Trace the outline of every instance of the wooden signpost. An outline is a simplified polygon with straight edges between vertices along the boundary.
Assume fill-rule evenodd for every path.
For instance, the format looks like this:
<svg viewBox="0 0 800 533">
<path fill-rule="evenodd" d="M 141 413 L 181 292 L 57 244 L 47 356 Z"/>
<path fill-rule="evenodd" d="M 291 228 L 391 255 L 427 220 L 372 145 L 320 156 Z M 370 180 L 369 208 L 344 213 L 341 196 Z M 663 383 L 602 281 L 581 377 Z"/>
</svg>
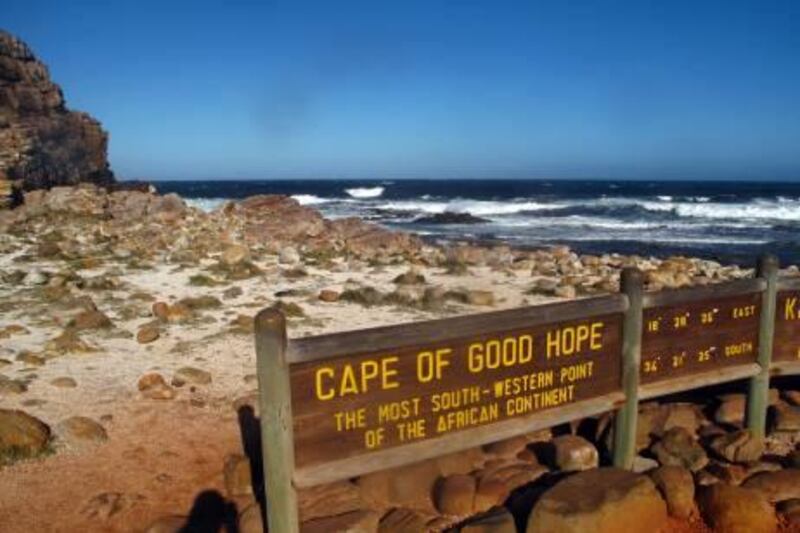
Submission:
<svg viewBox="0 0 800 533">
<path fill-rule="evenodd" d="M 541 306 L 288 340 L 283 316 L 276 310 L 263 310 L 255 319 L 268 525 L 271 532 L 298 532 L 295 489 L 346 479 L 431 458 L 616 409 L 614 464 L 627 469 L 633 465 L 638 400 L 749 377 L 747 425 L 759 434 L 764 430 L 769 372 L 800 372 L 800 282 L 777 281 L 777 262 L 769 257 L 760 261 L 756 277 L 707 287 L 643 293 L 641 273 L 632 268 L 623 271 L 620 294 Z"/>
</svg>

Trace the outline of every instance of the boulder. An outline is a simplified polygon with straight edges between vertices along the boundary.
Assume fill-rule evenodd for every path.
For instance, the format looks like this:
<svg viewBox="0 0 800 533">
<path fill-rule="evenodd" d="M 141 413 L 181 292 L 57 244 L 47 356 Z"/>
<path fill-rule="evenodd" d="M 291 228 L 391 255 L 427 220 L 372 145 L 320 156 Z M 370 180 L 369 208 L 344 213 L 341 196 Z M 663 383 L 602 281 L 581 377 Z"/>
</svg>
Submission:
<svg viewBox="0 0 800 533">
<path fill-rule="evenodd" d="M 715 531 L 722 533 L 773 533 L 777 531 L 777 521 L 774 510 L 764 496 L 755 490 L 719 483 L 700 489 L 697 500 L 698 505 L 704 519 Z"/>
<path fill-rule="evenodd" d="M 716 437 L 710 442 L 709 447 L 720 457 L 728 461 L 735 463 L 746 463 L 758 461 L 763 453 L 765 448 L 764 442 L 763 438 L 757 437 L 748 429 L 744 429 L 730 433 L 723 434 Z"/>
<path fill-rule="evenodd" d="M 404 507 L 415 510 L 433 510 L 432 495 L 436 484 L 441 475 L 441 469 L 435 460 L 428 460 L 402 467 L 370 473 L 359 478 L 356 482 L 362 497 L 373 509 L 384 509 L 392 507 Z"/>
<path fill-rule="evenodd" d="M 175 371 L 172 381 L 172 386 L 182 386 L 186 384 L 197 385 L 206 385 L 211 383 L 212 377 L 210 373 L 204 370 L 192 367 L 183 367 Z"/>
<path fill-rule="evenodd" d="M 502 507 L 479 517 L 470 520 L 461 527 L 460 533 L 516 533 L 517 530 L 513 515 L 506 509 Z"/>
<path fill-rule="evenodd" d="M 652 446 L 652 451 L 661 465 L 668 465 L 681 466 L 695 472 L 705 467 L 708 462 L 708 458 L 706 453 L 700 445 L 685 428 L 679 427 L 675 427 L 664 433 L 662 439 Z"/>
<path fill-rule="evenodd" d="M 40 420 L 22 411 L 5 409 L 0 409 L 0 464 L 7 460 L 12 460 L 18 457 L 27 457 L 37 455 L 45 450 L 50 440 L 51 432 L 49 426 Z"/>
<path fill-rule="evenodd" d="M 243 245 L 231 245 L 224 250 L 220 257 L 220 262 L 227 267 L 235 266 L 250 260 L 251 257 L 249 248 Z"/>
<path fill-rule="evenodd" d="M 434 494 L 435 507 L 443 514 L 463 517 L 472 514 L 476 490 L 476 480 L 472 476 L 463 474 L 454 474 L 439 481 L 436 486 Z"/>
<path fill-rule="evenodd" d="M 64 440 L 70 447 L 79 448 L 104 442 L 108 439 L 107 432 L 103 426 L 90 418 L 81 416 L 73 416 L 62 421 L 56 427 L 56 431 L 60 438 Z"/>
<path fill-rule="evenodd" d="M 138 380 L 137 387 L 144 397 L 150 399 L 165 400 L 175 398 L 175 391 L 169 386 L 161 375 L 157 373 L 149 373 L 144 375 Z"/>
<path fill-rule="evenodd" d="M 594 445 L 582 437 L 575 435 L 564 435 L 553 438 L 551 442 L 553 449 L 554 466 L 563 471 L 569 472 L 586 470 L 597 467 L 599 463 L 599 457 L 598 452 Z"/>
<path fill-rule="evenodd" d="M 690 471 L 680 466 L 663 466 L 650 471 L 649 475 L 663 496 L 667 504 L 667 508 L 670 515 L 683 519 L 687 518 L 695 512 L 695 504 L 694 500 L 695 492 L 694 480 Z"/>
<path fill-rule="evenodd" d="M 800 469 L 796 468 L 788 468 L 781 470 L 758 473 L 749 478 L 743 483 L 743 487 L 756 491 L 763 495 L 767 500 L 773 503 L 791 499 L 800 499 Z"/>
<path fill-rule="evenodd" d="M 640 533 L 645 523 L 648 531 L 657 531 L 665 526 L 667 518 L 666 505 L 652 481 L 646 476 L 615 468 L 600 468 L 580 472 L 564 479 L 545 492 L 535 505 L 528 519 L 526 533 L 582 533 L 586 532 L 601 533 Z"/>
<path fill-rule="evenodd" d="M 378 529 L 378 533 L 417 533 L 426 529 L 426 519 L 420 514 L 412 510 L 403 508 L 395 508 L 384 515 L 379 524 Z"/>
</svg>

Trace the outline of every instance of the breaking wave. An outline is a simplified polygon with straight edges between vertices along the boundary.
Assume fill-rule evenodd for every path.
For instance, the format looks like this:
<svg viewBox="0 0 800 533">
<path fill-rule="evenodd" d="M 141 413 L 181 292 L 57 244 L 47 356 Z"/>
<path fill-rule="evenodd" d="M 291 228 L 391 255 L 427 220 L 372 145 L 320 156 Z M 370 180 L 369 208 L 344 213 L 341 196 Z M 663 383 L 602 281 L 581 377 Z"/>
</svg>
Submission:
<svg viewBox="0 0 800 533">
<path fill-rule="evenodd" d="M 350 196 L 358 199 L 377 198 L 383 195 L 385 188 L 381 186 L 375 187 L 360 187 L 345 189 L 345 192 Z"/>
</svg>

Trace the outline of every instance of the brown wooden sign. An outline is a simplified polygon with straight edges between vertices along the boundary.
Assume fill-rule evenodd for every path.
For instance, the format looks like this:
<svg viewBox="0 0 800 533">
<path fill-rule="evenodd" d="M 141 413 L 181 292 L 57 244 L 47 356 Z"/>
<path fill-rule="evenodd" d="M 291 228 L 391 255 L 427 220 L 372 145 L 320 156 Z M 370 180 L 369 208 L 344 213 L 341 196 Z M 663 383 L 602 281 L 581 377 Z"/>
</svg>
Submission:
<svg viewBox="0 0 800 533">
<path fill-rule="evenodd" d="M 776 314 L 773 351 L 773 360 L 783 362 L 800 362 L 800 289 L 796 290 L 782 290 L 777 293 L 776 306 Z"/>
<path fill-rule="evenodd" d="M 379 337 L 384 340 L 380 348 L 371 347 L 369 329 L 355 345 L 343 337 L 338 343 L 334 334 L 325 341 L 333 350 L 323 359 L 291 365 L 290 374 L 296 466 L 300 469 L 428 440 L 543 412 L 620 391 L 622 314 L 618 312 L 556 322 L 563 304 L 539 308 L 540 319 L 528 326 L 503 320 L 500 314 L 491 319 L 492 331 L 473 333 L 466 323 L 461 327 L 451 319 L 421 324 L 420 335 L 428 341 L 405 343 L 399 327 L 396 342 L 384 342 L 392 337 L 391 328 L 385 328 Z M 436 322 L 450 332 L 433 341 L 421 330 L 435 331 Z M 586 305 L 576 302 L 568 305 L 577 310 Z M 404 326 L 402 331 L 413 332 L 413 324 Z M 541 323 L 541 318 L 551 316 L 551 323 Z"/>
<path fill-rule="evenodd" d="M 646 384 L 703 373 L 733 366 L 752 364 L 757 360 L 761 298 L 761 293 L 747 294 L 653 307 L 644 310 L 640 375 L 642 384 Z"/>
</svg>

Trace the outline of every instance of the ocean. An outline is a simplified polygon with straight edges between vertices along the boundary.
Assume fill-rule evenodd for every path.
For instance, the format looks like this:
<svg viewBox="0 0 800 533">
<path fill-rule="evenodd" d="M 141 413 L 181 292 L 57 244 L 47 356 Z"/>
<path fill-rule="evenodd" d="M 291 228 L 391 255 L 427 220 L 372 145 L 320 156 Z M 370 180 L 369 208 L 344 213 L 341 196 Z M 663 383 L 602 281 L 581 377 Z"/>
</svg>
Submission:
<svg viewBox="0 0 800 533">
<path fill-rule="evenodd" d="M 368 180 L 154 181 L 159 192 L 176 192 L 196 206 L 211 210 L 228 200 L 259 194 L 286 194 L 332 218 L 355 216 L 389 227 L 414 232 L 431 241 L 469 241 L 502 242 L 521 247 L 539 247 L 565 243 L 581 253 L 599 254 L 608 252 L 657 256 L 688 255 L 745 265 L 753 264 L 757 255 L 768 251 L 779 256 L 783 265 L 800 264 L 800 183 L 639 181 L 513 180 Z"/>
</svg>

